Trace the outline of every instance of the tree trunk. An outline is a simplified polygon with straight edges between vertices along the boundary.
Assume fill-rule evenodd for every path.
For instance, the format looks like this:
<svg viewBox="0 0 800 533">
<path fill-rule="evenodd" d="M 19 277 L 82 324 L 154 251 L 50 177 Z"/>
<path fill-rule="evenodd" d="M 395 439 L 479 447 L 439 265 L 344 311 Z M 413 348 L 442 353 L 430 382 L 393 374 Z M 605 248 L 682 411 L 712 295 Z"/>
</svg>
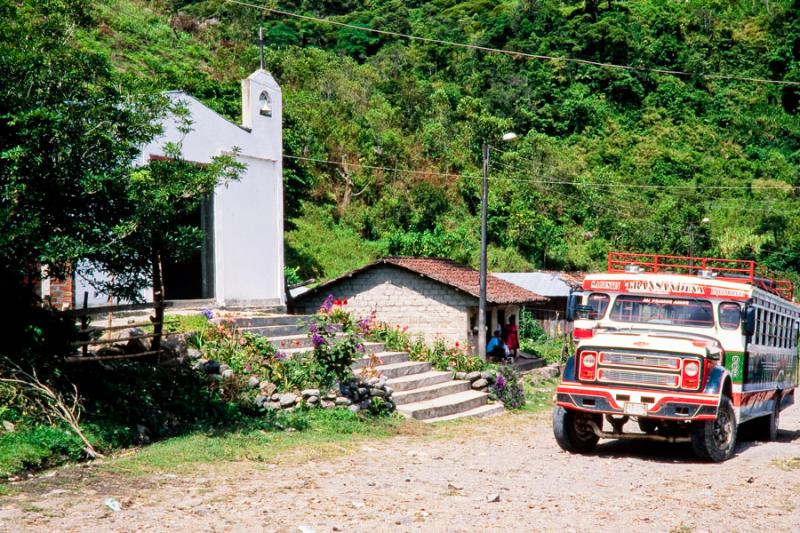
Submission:
<svg viewBox="0 0 800 533">
<path fill-rule="evenodd" d="M 161 336 L 163 328 L 164 316 L 164 300 L 165 300 L 162 269 L 161 254 L 159 250 L 155 249 L 152 252 L 153 280 L 153 299 L 155 304 L 154 333 L 155 335 L 152 340 L 151 347 L 152 352 L 160 350 Z"/>
</svg>

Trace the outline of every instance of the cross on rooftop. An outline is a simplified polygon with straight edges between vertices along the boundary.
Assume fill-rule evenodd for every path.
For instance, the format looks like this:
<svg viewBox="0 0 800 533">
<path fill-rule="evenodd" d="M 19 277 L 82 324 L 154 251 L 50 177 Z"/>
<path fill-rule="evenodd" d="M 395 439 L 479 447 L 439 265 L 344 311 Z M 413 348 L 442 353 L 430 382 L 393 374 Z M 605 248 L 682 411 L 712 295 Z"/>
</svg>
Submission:
<svg viewBox="0 0 800 533">
<path fill-rule="evenodd" d="M 264 69 L 265 65 L 264 56 L 264 47 L 267 41 L 264 39 L 263 28 L 260 26 L 258 34 L 259 38 L 254 42 L 259 45 L 260 53 L 260 69 Z"/>
</svg>

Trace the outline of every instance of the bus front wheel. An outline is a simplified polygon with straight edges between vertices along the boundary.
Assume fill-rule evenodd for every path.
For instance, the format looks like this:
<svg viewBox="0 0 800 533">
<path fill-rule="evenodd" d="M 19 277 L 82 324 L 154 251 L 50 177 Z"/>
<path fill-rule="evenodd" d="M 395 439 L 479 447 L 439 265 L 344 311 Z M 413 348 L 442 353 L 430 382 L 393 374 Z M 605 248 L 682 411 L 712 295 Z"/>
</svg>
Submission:
<svg viewBox="0 0 800 533">
<path fill-rule="evenodd" d="M 598 443 L 599 439 L 588 422 L 592 422 L 600 428 L 602 424 L 602 415 L 567 409 L 557 406 L 553 414 L 553 432 L 558 445 L 564 450 L 571 453 L 586 453 L 592 451 Z"/>
<path fill-rule="evenodd" d="M 721 399 L 716 419 L 697 423 L 693 429 L 692 436 L 692 445 L 697 456 L 703 459 L 708 459 L 714 462 L 722 462 L 730 458 L 735 451 L 737 426 L 734 409 L 730 399 L 726 395 Z"/>
</svg>

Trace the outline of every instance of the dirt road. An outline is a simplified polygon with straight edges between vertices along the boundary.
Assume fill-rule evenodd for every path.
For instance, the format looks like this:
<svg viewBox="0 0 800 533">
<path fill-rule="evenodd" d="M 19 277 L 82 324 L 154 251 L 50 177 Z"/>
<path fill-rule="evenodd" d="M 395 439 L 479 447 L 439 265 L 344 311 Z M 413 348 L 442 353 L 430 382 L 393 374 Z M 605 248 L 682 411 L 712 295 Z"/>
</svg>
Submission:
<svg viewBox="0 0 800 533">
<path fill-rule="evenodd" d="M 481 424 L 471 424 L 424 436 L 396 438 L 357 446 L 357 452 L 329 460 L 290 464 L 238 463 L 214 466 L 190 475 L 161 474 L 132 480 L 105 480 L 101 472 L 89 476 L 80 488 L 64 489 L 56 478 L 71 475 L 69 470 L 54 476 L 50 490 L 42 490 L 42 481 L 19 487 L 17 493 L 0 498 L 0 531 L 193 531 L 319 531 L 610 531 L 614 532 L 661 531 L 788 532 L 800 529 L 800 407 L 794 406 L 784 413 L 779 443 L 741 442 L 736 457 L 721 465 L 696 462 L 688 446 L 633 442 L 606 442 L 593 455 L 575 456 L 559 451 L 552 437 L 548 415 L 509 415 Z M 120 500 L 123 510 L 114 513 L 101 503 L 107 496 Z"/>
</svg>

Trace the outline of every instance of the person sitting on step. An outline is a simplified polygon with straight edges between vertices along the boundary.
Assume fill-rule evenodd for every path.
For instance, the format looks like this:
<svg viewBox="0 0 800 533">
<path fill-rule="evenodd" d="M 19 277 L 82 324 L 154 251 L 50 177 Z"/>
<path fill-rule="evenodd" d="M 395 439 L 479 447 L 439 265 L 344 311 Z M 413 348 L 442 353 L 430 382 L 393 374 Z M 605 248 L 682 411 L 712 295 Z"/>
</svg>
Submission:
<svg viewBox="0 0 800 533">
<path fill-rule="evenodd" d="M 507 353 L 507 349 L 502 337 L 502 333 L 500 329 L 496 329 L 493 336 L 489 341 L 486 348 L 487 360 L 492 360 L 500 362 L 506 358 Z"/>
</svg>

